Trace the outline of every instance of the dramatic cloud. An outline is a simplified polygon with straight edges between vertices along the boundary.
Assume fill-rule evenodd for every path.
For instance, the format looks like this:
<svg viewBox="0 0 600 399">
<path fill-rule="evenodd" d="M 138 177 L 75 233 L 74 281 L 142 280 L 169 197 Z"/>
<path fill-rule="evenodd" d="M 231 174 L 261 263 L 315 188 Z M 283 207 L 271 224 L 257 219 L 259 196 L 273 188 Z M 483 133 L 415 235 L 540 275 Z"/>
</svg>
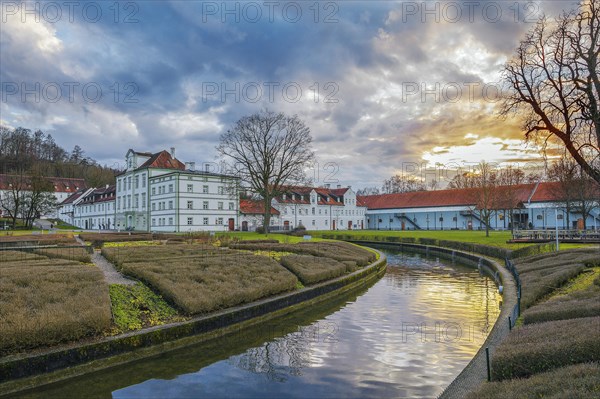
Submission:
<svg viewBox="0 0 600 399">
<path fill-rule="evenodd" d="M 312 129 L 318 161 L 314 171 L 315 182 L 362 186 L 380 185 L 385 177 L 413 166 L 493 160 L 497 162 L 529 162 L 541 158 L 535 145 L 524 146 L 519 122 L 497 118 L 500 70 L 524 34 L 542 13 L 552 16 L 573 7 L 572 2 L 441 1 L 437 2 L 182 2 L 3 2 L 0 38 L 1 124 L 46 130 L 65 148 L 80 144 L 90 156 L 110 165 L 119 164 L 128 148 L 153 151 L 176 146 L 180 159 L 213 162 L 219 136 L 241 116 L 266 108 L 299 115 Z"/>
</svg>

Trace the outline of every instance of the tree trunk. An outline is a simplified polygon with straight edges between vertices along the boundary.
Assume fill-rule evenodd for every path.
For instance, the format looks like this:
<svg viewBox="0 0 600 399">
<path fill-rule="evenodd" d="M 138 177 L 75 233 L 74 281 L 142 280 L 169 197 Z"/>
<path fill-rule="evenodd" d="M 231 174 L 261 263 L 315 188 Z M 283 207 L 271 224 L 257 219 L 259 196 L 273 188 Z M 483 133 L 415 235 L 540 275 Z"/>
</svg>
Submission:
<svg viewBox="0 0 600 399">
<path fill-rule="evenodd" d="M 271 216 L 270 212 L 271 204 L 270 205 L 271 199 L 267 196 L 265 196 L 264 200 L 263 198 L 264 204 L 264 215 L 263 222 L 264 220 L 263 226 L 264 232 L 265 234 L 269 234 L 270 230 L 270 220 Z"/>
</svg>

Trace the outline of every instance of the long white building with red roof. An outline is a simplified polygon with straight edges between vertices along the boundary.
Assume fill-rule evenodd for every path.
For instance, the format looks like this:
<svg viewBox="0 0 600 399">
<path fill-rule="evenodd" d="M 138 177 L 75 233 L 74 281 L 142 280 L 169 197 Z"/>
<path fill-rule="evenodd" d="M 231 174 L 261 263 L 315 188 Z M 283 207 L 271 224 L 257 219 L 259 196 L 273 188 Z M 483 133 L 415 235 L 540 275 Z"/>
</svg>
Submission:
<svg viewBox="0 0 600 399">
<path fill-rule="evenodd" d="M 462 230 L 485 229 L 485 223 L 478 210 L 483 207 L 476 188 L 469 188 L 365 196 L 357 198 L 368 206 L 367 217 L 367 225 L 369 229 L 380 230 Z M 489 223 L 491 229 L 500 230 L 511 229 L 511 222 L 516 228 L 527 229 L 548 229 L 557 227 L 563 229 L 582 229 L 584 216 L 576 204 L 577 200 L 572 200 L 571 206 L 567 207 L 561 195 L 556 183 L 537 183 L 498 187 L 495 193 L 493 202 L 489 206 L 492 211 Z M 585 202 L 590 214 L 585 215 L 585 224 L 587 228 L 595 229 L 600 227 L 600 190 L 591 190 Z"/>
</svg>

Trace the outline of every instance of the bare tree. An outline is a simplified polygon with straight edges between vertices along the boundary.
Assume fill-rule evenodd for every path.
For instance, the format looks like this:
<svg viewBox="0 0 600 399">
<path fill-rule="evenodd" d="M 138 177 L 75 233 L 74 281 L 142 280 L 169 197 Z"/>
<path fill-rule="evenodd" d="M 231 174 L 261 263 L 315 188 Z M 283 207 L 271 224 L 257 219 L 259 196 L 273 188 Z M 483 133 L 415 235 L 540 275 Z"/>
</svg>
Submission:
<svg viewBox="0 0 600 399">
<path fill-rule="evenodd" d="M 47 214 L 55 210 L 57 206 L 57 200 L 53 193 L 54 189 L 52 182 L 40 175 L 33 175 L 28 180 L 28 190 L 23 194 L 22 216 L 25 226 L 31 228 L 35 219 L 40 217 L 42 215 Z"/>
<path fill-rule="evenodd" d="M 496 212 L 498 199 L 497 178 L 497 174 L 492 165 L 482 160 L 478 165 L 474 176 L 475 186 L 474 195 L 475 209 L 480 219 L 485 226 L 486 232 L 486 237 L 489 237 L 489 233 L 492 215 Z"/>
<path fill-rule="evenodd" d="M 8 187 L 3 195 L 0 194 L 0 206 L 3 212 L 2 213 L 7 215 L 11 220 L 12 229 L 16 228 L 17 219 L 21 216 L 25 203 L 25 195 L 27 188 L 26 178 L 21 171 L 18 175 L 11 175 L 6 177 L 6 183 Z"/>
<path fill-rule="evenodd" d="M 421 191 L 426 191 L 426 185 L 420 180 L 412 176 L 402 174 L 397 174 L 384 181 L 382 188 L 382 193 L 388 194 Z"/>
<path fill-rule="evenodd" d="M 293 184 L 302 184 L 306 183 L 305 169 L 314 162 L 314 154 L 311 147 L 312 139 L 309 128 L 295 115 L 290 116 L 265 110 L 249 116 L 243 117 L 235 123 L 232 129 L 221 135 L 217 150 L 224 159 L 231 160 L 233 173 L 249 186 L 250 191 L 258 195 L 262 198 L 264 206 L 264 225 L 265 233 L 269 232 L 272 199 L 283 193 L 286 187 Z"/>
<path fill-rule="evenodd" d="M 380 191 L 378 187 L 365 187 L 365 188 L 357 190 L 356 194 L 357 196 L 376 195 L 380 194 Z"/>
<path fill-rule="evenodd" d="M 589 176 L 600 184 L 600 170 L 598 163 L 600 156 L 600 113 L 599 104 L 600 84 L 599 69 L 600 47 L 600 4 L 593 0 L 587 0 L 580 4 L 578 10 L 563 14 L 554 24 L 546 18 L 542 18 L 521 42 L 514 57 L 504 67 L 504 80 L 508 89 L 503 104 L 502 115 L 517 113 L 523 116 L 526 139 L 539 139 L 545 148 L 549 141 L 554 138 L 558 139 L 568 152 Z"/>
</svg>

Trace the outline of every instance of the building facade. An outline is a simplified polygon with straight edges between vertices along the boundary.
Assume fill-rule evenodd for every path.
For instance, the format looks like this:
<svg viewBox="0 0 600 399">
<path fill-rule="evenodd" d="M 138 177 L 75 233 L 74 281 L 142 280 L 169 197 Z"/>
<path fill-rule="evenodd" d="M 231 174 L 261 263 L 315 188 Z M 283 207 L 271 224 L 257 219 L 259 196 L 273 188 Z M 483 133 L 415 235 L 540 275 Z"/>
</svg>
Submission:
<svg viewBox="0 0 600 399">
<path fill-rule="evenodd" d="M 366 228 L 366 217 L 367 207 L 357 197 L 355 192 L 349 187 L 343 188 L 339 186 L 334 189 L 327 187 L 289 187 L 284 194 L 274 199 L 272 203 L 274 208 L 279 211 L 279 226 L 276 226 L 281 230 L 290 230 L 302 226 L 309 230 L 353 230 Z"/>
<path fill-rule="evenodd" d="M 256 231 L 257 228 L 264 226 L 264 206 L 262 200 L 254 200 L 240 199 L 240 212 L 238 228 L 239 231 Z M 280 230 L 281 223 L 280 220 L 280 212 L 272 206 L 271 210 L 270 225 L 270 230 Z"/>
<path fill-rule="evenodd" d="M 114 185 L 107 185 L 107 186 L 90 190 L 88 193 L 75 200 L 76 204 L 72 205 L 74 225 L 83 229 L 98 230 L 112 230 L 116 227 L 114 226 L 115 218 L 115 208 L 116 190 Z"/>
<path fill-rule="evenodd" d="M 373 195 L 358 198 L 367 205 L 367 224 L 369 229 L 379 230 L 485 230 L 485 222 L 478 210 L 481 206 L 476 189 L 454 189 L 391 194 Z M 494 230 L 510 230 L 513 222 L 516 229 L 554 229 L 557 225 L 559 229 L 580 228 L 584 225 L 581 212 L 571 205 L 568 210 L 555 189 L 556 183 L 543 183 L 498 187 L 489 222 L 489 227 Z M 600 217 L 599 198 L 585 199 L 590 212 L 585 219 L 585 224 L 589 230 L 600 228 Z M 569 218 L 569 225 L 565 222 Z"/>
<path fill-rule="evenodd" d="M 195 170 L 195 162 L 183 163 L 176 158 L 174 148 L 171 152 L 163 151 L 154 154 L 129 150 L 126 155 L 127 169 L 116 178 L 116 200 L 115 229 L 120 230 L 154 231 L 169 232 L 202 231 L 220 231 L 235 230 L 239 210 L 238 191 L 238 179 L 232 176 Z"/>
</svg>

